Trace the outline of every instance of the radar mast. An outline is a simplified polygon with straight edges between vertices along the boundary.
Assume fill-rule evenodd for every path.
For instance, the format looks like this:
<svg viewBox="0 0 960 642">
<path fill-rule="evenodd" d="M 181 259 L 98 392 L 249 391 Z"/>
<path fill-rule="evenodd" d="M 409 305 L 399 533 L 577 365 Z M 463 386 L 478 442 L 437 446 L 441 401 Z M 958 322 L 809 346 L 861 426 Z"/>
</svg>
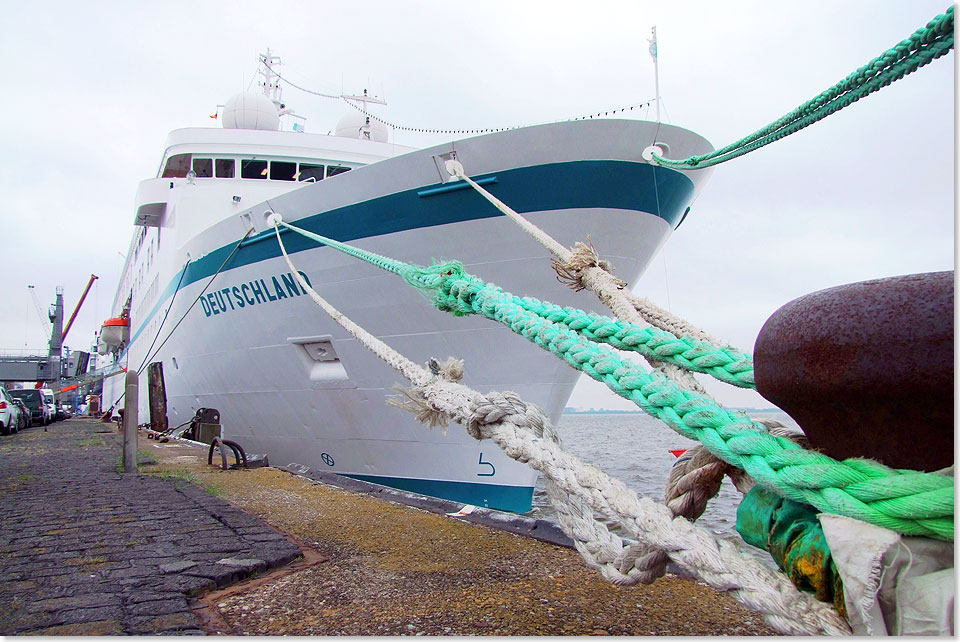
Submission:
<svg viewBox="0 0 960 642">
<path fill-rule="evenodd" d="M 294 110 L 286 106 L 282 100 L 282 90 L 279 83 L 280 75 L 274 71 L 273 65 L 283 65 L 280 56 L 273 54 L 268 46 L 265 52 L 258 55 L 260 65 L 257 72 L 261 77 L 260 83 L 263 95 L 267 97 L 276 107 L 280 117 L 288 116 L 295 120 L 290 129 L 301 133 L 305 131 L 305 117 L 296 114 Z"/>
<path fill-rule="evenodd" d="M 362 103 L 362 112 L 365 116 L 365 123 L 360 132 L 360 137 L 368 140 L 372 140 L 369 112 L 367 108 L 367 102 L 380 105 L 388 105 L 384 100 L 374 97 L 368 96 L 368 89 L 363 89 L 363 95 L 343 95 L 342 98 L 348 100 L 355 100 Z"/>
</svg>

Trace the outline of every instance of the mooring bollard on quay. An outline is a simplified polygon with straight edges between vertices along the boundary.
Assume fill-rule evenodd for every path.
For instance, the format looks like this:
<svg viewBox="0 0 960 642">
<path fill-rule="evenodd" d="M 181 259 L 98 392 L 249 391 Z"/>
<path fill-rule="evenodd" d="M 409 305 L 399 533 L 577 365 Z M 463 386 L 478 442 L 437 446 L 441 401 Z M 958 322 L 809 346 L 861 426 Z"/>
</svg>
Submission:
<svg viewBox="0 0 960 642">
<path fill-rule="evenodd" d="M 954 460 L 954 271 L 897 276 L 842 285 L 802 296 L 781 307 L 766 321 L 755 342 L 756 391 L 787 413 L 798 423 L 813 446 L 838 460 L 882 463 L 906 478 L 930 472 L 952 479 Z M 855 635 L 945 635 L 953 633 L 952 615 L 955 590 L 953 533 L 941 538 L 912 536 L 828 512 L 817 516 L 817 522 L 799 513 L 805 509 L 785 499 L 757 496 L 753 489 L 738 511 L 737 528 L 748 542 L 771 551 L 777 548 L 802 561 L 794 569 L 820 595 L 833 593 Z M 912 505 L 917 514 L 953 513 L 953 495 L 935 501 L 930 493 Z M 793 543 L 775 543 L 789 530 L 775 521 L 795 512 L 799 517 L 789 529 Z M 890 505 L 909 501 L 905 494 L 888 498 Z M 849 481 L 849 485 L 876 483 L 874 478 Z M 806 546 L 810 554 L 796 555 Z"/>
<path fill-rule="evenodd" d="M 125 407 L 123 415 L 123 473 L 137 473 L 137 439 L 138 417 L 138 374 L 134 371 L 128 371 L 125 376 Z"/>
<path fill-rule="evenodd" d="M 868 457 L 895 468 L 936 471 L 954 464 L 954 275 L 953 271 L 899 276 L 848 284 L 815 292 L 791 301 L 775 312 L 762 327 L 755 346 L 757 392 L 793 417 L 814 446 L 835 458 Z"/>
</svg>

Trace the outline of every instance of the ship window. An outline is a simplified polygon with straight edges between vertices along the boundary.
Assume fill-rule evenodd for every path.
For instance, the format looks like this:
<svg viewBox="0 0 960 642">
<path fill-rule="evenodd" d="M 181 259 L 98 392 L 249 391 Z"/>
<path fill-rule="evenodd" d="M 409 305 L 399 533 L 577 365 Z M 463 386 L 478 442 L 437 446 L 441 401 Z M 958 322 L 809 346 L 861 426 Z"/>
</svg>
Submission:
<svg viewBox="0 0 960 642">
<path fill-rule="evenodd" d="M 241 161 L 241 178 L 254 179 L 267 179 L 267 161 L 257 160 L 251 160 L 245 159 Z"/>
<path fill-rule="evenodd" d="M 353 169 L 349 167 L 337 166 L 329 166 L 327 169 L 327 176 L 334 176 L 348 171 Z"/>
<path fill-rule="evenodd" d="M 296 168 L 296 162 L 276 161 L 272 161 L 270 164 L 270 179 L 275 180 L 280 180 L 291 181 L 295 180 Z"/>
<path fill-rule="evenodd" d="M 317 181 L 324 179 L 324 166 L 322 165 L 300 163 L 299 168 L 299 173 L 298 177 L 300 181 L 306 181 L 312 178 Z"/>
<path fill-rule="evenodd" d="M 180 154 L 169 157 L 161 178 L 185 178 L 190 168 L 191 154 Z"/>
<path fill-rule="evenodd" d="M 213 163 L 212 159 L 206 158 L 195 158 L 193 161 L 193 170 L 197 178 L 205 178 L 213 176 Z"/>
<path fill-rule="evenodd" d="M 215 165 L 216 177 L 221 178 L 233 178 L 235 175 L 235 163 L 234 159 L 215 159 Z"/>
</svg>

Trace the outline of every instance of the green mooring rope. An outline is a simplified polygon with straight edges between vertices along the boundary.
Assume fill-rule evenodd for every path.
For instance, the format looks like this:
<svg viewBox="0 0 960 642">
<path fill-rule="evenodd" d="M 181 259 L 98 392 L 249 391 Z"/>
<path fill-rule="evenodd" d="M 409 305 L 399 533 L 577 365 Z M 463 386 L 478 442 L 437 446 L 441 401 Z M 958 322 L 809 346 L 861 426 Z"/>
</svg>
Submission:
<svg viewBox="0 0 960 642">
<path fill-rule="evenodd" d="M 794 133 L 852 104 L 862 98 L 900 79 L 952 50 L 954 45 L 954 7 L 950 6 L 944 14 L 937 16 L 924 27 L 917 30 L 912 35 L 859 69 L 840 82 L 766 127 L 723 148 L 710 153 L 681 160 L 668 160 L 654 153 L 653 157 L 659 165 L 675 169 L 699 169 L 709 167 L 743 155 Z"/>
<path fill-rule="evenodd" d="M 684 390 L 659 373 L 650 374 L 633 362 L 622 360 L 611 348 L 596 343 L 566 326 L 527 311 L 518 298 L 463 271 L 462 263 L 447 262 L 425 267 L 403 263 L 328 239 L 282 222 L 285 227 L 399 275 L 416 288 L 433 293 L 435 306 L 456 315 L 478 314 L 504 324 L 637 405 L 684 436 L 700 442 L 717 457 L 746 471 L 760 484 L 791 500 L 807 503 L 825 512 L 844 515 L 909 535 L 918 535 L 953 540 L 954 489 L 952 477 L 915 471 L 893 469 L 871 460 L 851 459 L 840 461 L 803 448 L 786 438 L 773 436 L 741 414 L 728 411 L 713 401 Z"/>
<path fill-rule="evenodd" d="M 581 336 L 595 343 L 604 343 L 620 350 L 635 352 L 643 356 L 674 364 L 688 371 L 706 374 L 731 385 L 744 388 L 755 388 L 752 357 L 729 347 L 717 347 L 707 342 L 688 337 L 679 338 L 670 332 L 652 327 L 641 327 L 631 323 L 569 307 L 563 307 L 530 297 L 513 297 L 513 301 L 535 316 L 569 328 Z"/>
<path fill-rule="evenodd" d="M 707 342 L 690 337 L 679 338 L 667 331 L 652 327 L 643 327 L 627 322 L 573 308 L 560 306 L 530 297 L 512 297 L 513 302 L 540 318 L 567 327 L 581 336 L 595 343 L 604 343 L 621 350 L 635 352 L 645 357 L 673 364 L 688 371 L 707 374 L 732 386 L 755 389 L 752 357 L 730 347 L 717 347 Z M 409 265 L 390 258 L 365 251 L 313 233 L 280 221 L 280 224 L 307 237 L 378 266 L 401 276 Z M 434 278 L 424 275 L 426 289 L 432 289 Z"/>
</svg>

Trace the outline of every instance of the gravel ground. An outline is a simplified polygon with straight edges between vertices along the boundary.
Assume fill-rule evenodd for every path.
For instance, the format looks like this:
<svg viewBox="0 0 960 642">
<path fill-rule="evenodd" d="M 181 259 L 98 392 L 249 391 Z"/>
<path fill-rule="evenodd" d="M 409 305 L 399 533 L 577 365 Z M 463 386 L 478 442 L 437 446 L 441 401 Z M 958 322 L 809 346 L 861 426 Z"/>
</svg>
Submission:
<svg viewBox="0 0 960 642">
<path fill-rule="evenodd" d="M 760 617 L 702 583 L 668 575 L 649 586 L 615 587 L 586 567 L 576 551 L 324 485 L 272 468 L 224 472 L 206 465 L 206 451 L 177 444 L 159 444 L 141 436 L 141 449 L 154 453 L 161 462 L 142 471 L 184 475 L 217 495 L 274 526 L 329 559 L 275 578 L 268 576 L 223 596 L 212 595 L 207 599 L 234 635 L 777 635 Z"/>
</svg>

